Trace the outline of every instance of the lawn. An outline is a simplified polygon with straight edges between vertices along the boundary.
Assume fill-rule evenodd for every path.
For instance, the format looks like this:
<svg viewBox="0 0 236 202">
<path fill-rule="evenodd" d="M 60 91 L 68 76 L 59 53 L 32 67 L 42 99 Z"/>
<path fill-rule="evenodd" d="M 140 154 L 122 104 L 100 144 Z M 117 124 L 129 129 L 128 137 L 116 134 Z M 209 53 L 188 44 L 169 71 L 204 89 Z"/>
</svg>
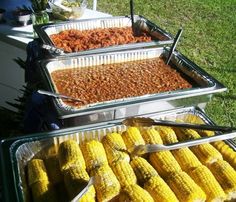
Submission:
<svg viewBox="0 0 236 202">
<path fill-rule="evenodd" d="M 174 35 L 181 26 L 184 30 L 180 42 L 177 48 L 178 50 L 221 82 L 228 88 L 228 92 L 214 95 L 211 101 L 206 108 L 206 113 L 218 124 L 236 126 L 236 56 L 236 0 L 158 0 L 134 0 L 135 8 L 135 14 L 139 14 L 144 16 L 154 22 L 167 31 Z M 129 0 L 123 1 L 125 0 L 103 0 L 98 2 L 98 10 L 109 13 L 113 15 L 129 15 Z"/>
</svg>

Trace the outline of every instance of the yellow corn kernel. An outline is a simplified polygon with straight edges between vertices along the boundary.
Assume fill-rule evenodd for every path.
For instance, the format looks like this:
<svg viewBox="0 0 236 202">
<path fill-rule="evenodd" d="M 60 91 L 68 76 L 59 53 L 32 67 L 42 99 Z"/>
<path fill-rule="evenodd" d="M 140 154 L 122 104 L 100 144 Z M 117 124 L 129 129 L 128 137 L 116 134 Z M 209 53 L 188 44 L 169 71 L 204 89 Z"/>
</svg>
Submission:
<svg viewBox="0 0 236 202">
<path fill-rule="evenodd" d="M 130 164 L 126 161 L 118 161 L 115 163 L 111 165 L 112 169 L 120 183 L 121 187 L 125 187 L 131 185 L 131 184 L 135 184 L 137 183 L 137 179 L 135 174 Z"/>
<path fill-rule="evenodd" d="M 223 160 L 219 160 L 209 165 L 208 166 L 208 167 L 213 174 L 216 179 L 219 183 L 223 189 L 227 196 L 227 200 L 235 199 L 236 197 L 236 171 L 231 167 L 229 163 Z"/>
<path fill-rule="evenodd" d="M 169 174 L 173 172 L 180 171 L 181 171 L 181 167 L 180 166 L 170 151 L 159 151 L 161 152 L 151 153 L 149 157 L 151 165 L 157 170 L 157 171 L 160 176 L 164 178 L 168 177 Z"/>
<path fill-rule="evenodd" d="M 201 165 L 202 165 L 200 161 L 198 159 L 192 152 L 189 148 L 180 148 L 182 149 L 173 150 L 171 151 L 173 155 L 178 162 L 183 171 L 187 171 L 191 169 L 195 168 Z M 178 141 L 177 137 L 175 133 L 172 129 L 168 130 L 164 130 L 165 128 L 169 128 L 167 127 L 160 127 L 160 128 L 162 132 L 160 132 L 161 136 L 162 139 L 165 144 L 170 144 L 178 142 Z"/>
<path fill-rule="evenodd" d="M 92 174 L 95 178 L 95 184 L 94 184 L 98 201 L 101 202 L 105 201 L 109 201 L 118 195 L 120 191 L 120 184 L 112 170 L 108 165 L 104 165 L 94 170 L 93 169 Z"/>
<path fill-rule="evenodd" d="M 56 202 L 58 201 L 56 195 L 56 193 L 52 185 L 47 181 L 39 181 L 33 184 L 32 183 L 31 189 L 33 200 L 35 202 L 46 202 L 44 201 L 51 202 Z"/>
<path fill-rule="evenodd" d="M 49 182 L 48 176 L 47 173 L 45 166 L 44 161 L 40 159 L 32 159 L 28 164 L 28 178 L 29 186 L 37 182 L 43 181 L 45 182 Z"/>
<path fill-rule="evenodd" d="M 189 202 L 196 201 L 201 202 L 199 201 L 204 201 L 206 200 L 206 196 L 202 189 L 196 184 L 188 174 L 182 171 L 178 172 L 175 172 L 170 175 L 166 182 L 174 192 L 178 199 L 181 201 Z"/>
<path fill-rule="evenodd" d="M 61 170 L 62 171 L 64 171 L 72 166 L 78 166 L 82 169 L 86 169 L 85 162 L 81 151 L 76 141 L 72 140 L 66 140 L 60 144 L 58 152 L 58 157 Z"/>
<path fill-rule="evenodd" d="M 148 161 L 141 157 L 135 157 L 131 162 L 130 164 L 133 169 L 140 184 L 144 184 L 147 181 L 152 177 L 154 176 L 158 176 L 158 174 L 156 170 L 150 165 Z"/>
<path fill-rule="evenodd" d="M 63 180 L 63 176 L 60 169 L 59 161 L 57 155 L 52 155 L 54 156 L 49 156 L 49 157 L 45 159 L 45 164 L 47 171 L 48 176 L 50 181 L 52 184 L 56 184 L 62 182 Z"/>
<path fill-rule="evenodd" d="M 96 140 L 90 140 L 92 141 L 85 142 L 81 144 L 81 149 L 85 160 L 87 171 L 89 172 L 93 169 L 97 167 L 99 167 L 105 164 L 108 164 L 108 160 L 107 159 L 105 150 L 101 142 L 100 142 Z"/>
<path fill-rule="evenodd" d="M 86 170 L 82 169 L 78 166 L 72 166 L 63 172 L 64 176 L 64 180 L 66 188 L 67 191 L 70 198 L 71 199 L 73 199 L 87 184 L 90 178 Z"/>
<path fill-rule="evenodd" d="M 178 142 L 177 136 L 176 135 L 174 131 L 171 127 L 159 126 L 155 128 L 157 129 L 155 130 L 159 131 L 159 133 L 163 142 L 165 143 L 163 144 L 169 144 L 173 143 Z"/>
<path fill-rule="evenodd" d="M 122 133 L 122 137 L 129 152 L 131 152 L 134 146 L 143 145 L 145 145 L 145 143 L 138 128 L 136 127 L 129 127 L 127 130 Z"/>
<path fill-rule="evenodd" d="M 149 193 L 153 198 L 155 202 L 175 202 L 179 201 L 172 190 L 170 188 L 163 179 L 159 176 L 152 176 L 144 185 L 144 189 L 149 192 Z"/>
<path fill-rule="evenodd" d="M 236 170 L 236 152 L 227 144 L 223 141 L 219 141 L 217 142 L 212 143 L 215 148 L 217 148 L 218 152 L 219 150 L 221 154 L 222 154 L 224 159 L 228 162 L 229 162 L 232 167 Z"/>
<path fill-rule="evenodd" d="M 146 144 L 163 144 L 162 140 L 158 131 L 154 128 L 149 128 L 147 129 L 143 129 L 141 130 L 141 134 Z"/>
<path fill-rule="evenodd" d="M 128 162 L 130 161 L 130 157 L 128 153 L 124 152 L 127 150 L 124 142 L 120 134 L 116 133 L 112 133 L 103 137 L 102 142 L 105 149 L 108 161 L 110 165 L 114 162 L 121 160 L 123 161 L 123 160 Z"/>
<path fill-rule="evenodd" d="M 190 176 L 195 182 L 195 183 L 199 185 L 206 194 L 207 197 L 207 201 L 222 201 L 226 199 L 226 196 L 223 190 L 220 185 L 217 181 L 214 176 L 211 172 L 206 166 L 202 165 L 188 172 L 188 173 Z"/>
<path fill-rule="evenodd" d="M 79 201 L 80 202 L 96 202 L 96 194 L 94 186 L 92 186 L 94 185 L 90 186 L 88 190 L 82 197 Z"/>
<path fill-rule="evenodd" d="M 128 186 L 123 189 L 120 195 L 119 200 L 121 202 L 127 202 L 125 201 L 134 202 L 154 202 L 154 201 L 150 194 L 145 190 L 138 185 L 137 184 L 133 184 L 133 185 Z"/>
</svg>

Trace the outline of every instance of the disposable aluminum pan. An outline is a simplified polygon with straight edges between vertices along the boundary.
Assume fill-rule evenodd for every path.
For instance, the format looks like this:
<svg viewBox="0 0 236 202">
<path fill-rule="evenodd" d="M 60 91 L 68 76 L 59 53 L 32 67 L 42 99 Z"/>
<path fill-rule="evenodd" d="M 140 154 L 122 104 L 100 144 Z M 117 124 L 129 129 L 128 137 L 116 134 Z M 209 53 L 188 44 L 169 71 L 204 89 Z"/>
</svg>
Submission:
<svg viewBox="0 0 236 202">
<path fill-rule="evenodd" d="M 102 102 L 89 104 L 80 108 L 67 105 L 62 99 L 53 99 L 53 104 L 58 113 L 58 117 L 61 119 L 68 119 L 68 118 L 94 114 L 94 117 L 88 119 L 95 119 L 98 121 L 105 121 L 118 118 L 156 112 L 152 110 L 159 108 L 155 105 L 159 105 L 160 110 L 167 110 L 182 106 L 192 106 L 200 103 L 209 101 L 211 94 L 227 90 L 223 85 L 195 64 L 178 52 L 174 52 L 170 65 L 179 72 L 184 75 L 186 80 L 194 86 L 191 88 L 160 93 L 151 94 Z M 70 68 L 83 68 L 89 66 L 95 66 L 103 64 L 109 64 L 140 60 L 161 57 L 165 58 L 168 54 L 168 49 L 161 47 L 154 48 L 134 50 L 110 53 L 105 53 L 93 55 L 70 57 L 60 57 L 56 59 L 44 60 L 39 63 L 43 78 L 47 79 L 44 82 L 50 92 L 57 92 L 56 88 L 51 77 L 51 73 L 56 70 L 60 70 Z M 126 111 L 123 115 L 124 110 L 116 111 L 119 109 L 133 107 L 133 106 L 138 107 L 138 110 L 130 108 L 131 114 Z M 101 118 L 104 116 L 108 116 L 108 118 Z M 87 124 L 89 120 L 85 117 Z M 81 119 L 79 123 L 84 123 Z M 99 114 L 99 118 L 95 117 Z"/>
<path fill-rule="evenodd" d="M 150 42 L 133 43 L 129 44 L 94 49 L 76 52 L 70 53 L 58 52 L 55 48 L 54 44 L 50 38 L 50 35 L 59 33 L 60 32 L 66 30 L 74 29 L 79 30 L 90 30 L 98 28 L 105 28 L 120 27 L 118 28 L 127 27 L 131 27 L 131 18 L 128 16 L 123 16 L 111 17 L 92 19 L 72 21 L 52 24 L 38 25 L 34 26 L 34 30 L 35 30 L 39 37 L 43 42 L 45 44 L 54 47 L 49 49 L 52 56 L 65 55 L 69 56 L 87 54 L 115 51 L 116 51 L 150 47 L 167 45 L 173 43 L 173 39 L 172 35 L 168 33 L 147 19 L 142 16 L 138 16 L 134 16 L 134 20 L 141 30 L 146 32 L 152 37 L 152 41 Z"/>
<path fill-rule="evenodd" d="M 44 159 L 49 155 L 53 154 L 57 154 L 59 144 L 66 140 L 71 139 L 75 140 L 79 143 L 82 141 L 95 139 L 100 141 L 107 133 L 112 132 L 122 132 L 127 128 L 121 124 L 121 120 L 115 120 L 117 121 L 108 122 L 101 124 L 97 124 L 57 131 L 49 133 L 33 135 L 14 142 L 10 148 L 10 156 L 13 167 L 12 170 L 14 178 L 14 194 L 16 194 L 18 201 L 27 201 L 29 194 L 29 189 L 27 185 L 26 172 L 26 166 L 29 161 L 33 158 L 40 158 Z M 190 107 L 188 108 L 176 109 L 168 112 L 151 114 L 146 116 L 157 119 L 161 119 L 170 120 L 174 121 L 178 119 L 184 120 L 189 114 L 198 116 L 200 118 L 207 124 L 210 125 L 214 124 L 206 115 L 205 113 L 198 108 Z M 236 139 L 233 139 L 225 141 L 229 146 L 236 150 Z"/>
</svg>

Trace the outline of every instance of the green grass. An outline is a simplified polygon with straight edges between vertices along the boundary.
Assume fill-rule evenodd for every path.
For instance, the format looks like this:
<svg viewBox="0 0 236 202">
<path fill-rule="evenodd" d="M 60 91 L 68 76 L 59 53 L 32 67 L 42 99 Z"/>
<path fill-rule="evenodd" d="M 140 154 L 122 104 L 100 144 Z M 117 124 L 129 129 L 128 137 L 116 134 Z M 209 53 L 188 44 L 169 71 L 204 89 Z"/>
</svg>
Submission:
<svg viewBox="0 0 236 202">
<path fill-rule="evenodd" d="M 134 0 L 135 8 L 135 14 L 141 14 L 172 34 L 175 35 L 178 29 L 182 27 L 184 31 L 177 49 L 194 62 L 225 85 L 229 90 L 225 93 L 214 95 L 211 102 L 206 106 L 206 112 L 216 123 L 224 125 L 236 125 L 236 55 L 236 0 L 157 0 Z M 109 13 L 113 15 L 129 15 L 129 0 L 124 1 L 122 0 L 103 0 L 98 2 L 98 10 L 100 11 Z"/>
</svg>

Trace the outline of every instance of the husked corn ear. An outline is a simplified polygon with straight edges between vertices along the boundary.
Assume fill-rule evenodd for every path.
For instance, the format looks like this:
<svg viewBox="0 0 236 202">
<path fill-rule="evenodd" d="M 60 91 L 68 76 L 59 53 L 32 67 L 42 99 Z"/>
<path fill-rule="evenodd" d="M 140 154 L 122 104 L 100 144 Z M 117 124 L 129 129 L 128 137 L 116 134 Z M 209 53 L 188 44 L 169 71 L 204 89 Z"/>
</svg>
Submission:
<svg viewBox="0 0 236 202">
<path fill-rule="evenodd" d="M 136 127 L 129 127 L 127 130 L 122 133 L 122 137 L 129 152 L 131 152 L 134 146 L 143 145 L 145 145 L 145 143 L 138 128 Z"/>
<path fill-rule="evenodd" d="M 175 158 L 178 162 L 183 171 L 187 171 L 186 172 L 194 168 L 201 166 L 202 164 L 198 159 L 194 153 L 188 148 L 180 148 L 182 149 L 174 150 L 172 151 L 172 155 L 173 154 Z"/>
<path fill-rule="evenodd" d="M 224 159 L 229 162 L 232 167 L 236 170 L 236 151 L 235 151 L 228 145 L 223 141 L 219 141 L 217 142 L 212 143 L 215 148 L 217 148 L 218 152 L 219 150 L 221 154 L 222 154 Z"/>
<path fill-rule="evenodd" d="M 201 137 L 195 130 L 191 129 L 185 129 L 175 128 L 174 130 L 179 140 L 182 140 L 180 141 L 184 140 L 197 139 Z"/>
<path fill-rule="evenodd" d="M 48 176 L 50 181 L 52 184 L 56 184 L 62 182 L 63 180 L 63 176 L 60 169 L 59 161 L 57 155 L 52 155 L 54 156 L 51 156 L 45 159 L 45 163 L 47 171 Z"/>
<path fill-rule="evenodd" d="M 180 172 L 175 172 L 171 174 L 167 180 L 167 183 L 174 192 L 177 197 L 180 201 L 191 202 L 196 201 L 201 202 L 199 201 L 204 201 L 206 200 L 206 196 L 202 189 L 196 184 L 188 174 L 182 171 L 178 171 Z"/>
<path fill-rule="evenodd" d="M 133 169 L 140 184 L 144 184 L 147 181 L 152 177 L 154 176 L 158 176 L 158 174 L 157 172 L 148 161 L 141 157 L 135 157 L 131 162 L 130 164 Z"/>
<path fill-rule="evenodd" d="M 27 167 L 28 169 L 28 178 L 29 186 L 30 186 L 35 183 L 42 181 L 44 181 L 48 183 L 49 181 L 47 174 L 47 172 L 45 166 L 44 161 L 40 159 L 34 159 L 29 162 Z"/>
<path fill-rule="evenodd" d="M 205 124 L 205 123 L 199 116 L 191 114 L 190 114 L 186 116 L 185 117 L 183 121 L 186 122 L 200 124 Z M 215 132 L 214 131 L 202 130 L 195 130 L 202 136 L 211 136 L 215 135 Z"/>
<path fill-rule="evenodd" d="M 158 131 L 154 128 L 149 128 L 147 129 L 143 129 L 141 130 L 141 134 L 146 144 L 163 144 L 162 140 Z"/>
<path fill-rule="evenodd" d="M 149 192 L 149 193 L 153 198 L 155 202 L 175 202 L 179 201 L 172 190 L 170 188 L 163 179 L 159 176 L 153 176 L 155 177 L 151 177 L 144 185 L 144 189 Z"/>
<path fill-rule="evenodd" d="M 120 190 L 120 184 L 112 170 L 108 165 L 104 165 L 94 170 L 93 169 L 92 174 L 95 178 L 95 184 L 94 184 L 97 196 L 97 200 L 100 202 L 109 201 L 119 194 Z"/>
<path fill-rule="evenodd" d="M 92 141 L 85 142 L 81 144 L 81 149 L 86 163 L 86 167 L 89 172 L 93 169 L 97 167 L 99 167 L 105 164 L 108 164 L 108 161 L 106 155 L 105 150 L 101 142 L 100 142 L 96 140 L 90 140 Z"/>
<path fill-rule="evenodd" d="M 46 202 L 44 201 L 51 202 L 55 202 L 59 201 L 57 199 L 55 190 L 54 190 L 52 185 L 47 181 L 39 181 L 33 184 L 32 183 L 31 189 L 33 200 L 35 202 Z"/>
<path fill-rule="evenodd" d="M 96 195 L 96 194 L 94 186 L 92 186 L 94 185 L 90 186 L 88 190 L 82 197 L 79 201 L 80 202 L 96 202 L 96 197 L 95 199 Z"/>
<path fill-rule="evenodd" d="M 210 164 L 218 160 L 222 160 L 223 158 L 220 152 L 210 144 L 207 143 L 207 144 L 198 145 L 198 146 L 191 147 L 191 149 L 201 162 L 206 165 L 206 164 Z"/>
<path fill-rule="evenodd" d="M 76 141 L 72 140 L 66 140 L 60 144 L 58 152 L 58 157 L 61 170 L 62 171 L 64 171 L 74 165 L 78 166 L 82 169 L 86 169 L 85 162 L 81 151 Z"/>
<path fill-rule="evenodd" d="M 109 147 L 115 150 L 125 150 L 127 149 L 125 144 L 120 134 L 115 132 L 113 133 L 107 134 L 107 135 L 103 137 L 102 142 L 104 146 L 105 147 Z"/>
<path fill-rule="evenodd" d="M 200 161 L 198 159 L 192 152 L 189 148 L 180 148 L 182 149 L 173 150 L 172 153 L 175 158 L 178 162 L 183 171 L 187 171 L 190 169 L 197 167 L 201 165 L 202 165 Z M 166 128 L 170 129 L 168 128 L 170 127 L 158 127 L 160 128 L 162 132 L 160 132 L 161 136 L 162 139 L 165 144 L 170 144 L 178 142 L 178 141 L 177 137 L 175 133 L 171 128 L 167 134 L 167 131 L 169 130 L 163 130 Z"/>
<path fill-rule="evenodd" d="M 136 184 L 134 184 L 129 186 L 128 186 L 123 189 L 120 195 L 119 200 L 121 202 L 154 202 L 154 201 L 150 194 L 145 190 Z"/>
<path fill-rule="evenodd" d="M 77 166 L 72 166 L 74 167 L 71 167 L 65 171 L 63 172 L 64 176 L 64 180 L 66 187 L 66 189 L 69 195 L 70 199 L 74 198 L 87 184 L 90 178 L 86 170 L 82 169 L 81 168 Z"/>
<path fill-rule="evenodd" d="M 227 200 L 235 199 L 236 197 L 236 171 L 231 167 L 229 163 L 223 160 L 219 160 L 209 165 L 208 166 L 210 170 L 225 192 L 227 196 Z"/>
<path fill-rule="evenodd" d="M 157 129 L 155 130 L 158 130 L 162 140 L 164 143 L 165 144 L 169 144 L 173 143 L 178 142 L 178 140 L 176 135 L 174 131 L 171 127 L 159 126 L 155 128 Z"/>
<path fill-rule="evenodd" d="M 120 183 L 121 187 L 125 187 L 131 185 L 131 184 L 135 184 L 137 183 L 137 179 L 135 174 L 130 164 L 126 161 L 118 161 L 115 163 L 111 165 L 112 169 Z"/>
<path fill-rule="evenodd" d="M 181 171 L 181 167 L 180 166 L 170 151 L 159 151 L 161 152 L 151 153 L 149 157 L 151 165 L 157 170 L 157 171 L 160 176 L 164 178 L 168 177 L 169 174 L 173 172 L 180 171 Z"/>
<path fill-rule="evenodd" d="M 124 152 L 127 150 L 124 142 L 120 134 L 116 133 L 112 133 L 103 137 L 102 142 L 106 152 L 107 157 L 109 164 L 111 164 L 117 161 L 122 160 L 129 162 L 130 161 L 130 157 L 128 153 Z"/>
<path fill-rule="evenodd" d="M 222 160 L 223 158 L 219 151 L 212 146 L 212 145 L 208 143 L 200 145 L 191 147 L 190 148 L 194 153 L 200 161 L 201 163 L 205 164 L 209 164 L 214 162 L 218 160 Z M 176 133 L 179 139 L 183 140 L 196 139 L 200 137 L 200 135 L 195 131 L 191 129 L 175 129 Z"/>
<path fill-rule="evenodd" d="M 190 176 L 195 182 L 195 183 L 199 185 L 206 194 L 207 197 L 207 201 L 222 201 L 226 199 L 226 196 L 223 190 L 220 185 L 217 181 L 214 176 L 211 172 L 206 166 L 202 165 L 188 172 L 188 173 Z"/>
</svg>

